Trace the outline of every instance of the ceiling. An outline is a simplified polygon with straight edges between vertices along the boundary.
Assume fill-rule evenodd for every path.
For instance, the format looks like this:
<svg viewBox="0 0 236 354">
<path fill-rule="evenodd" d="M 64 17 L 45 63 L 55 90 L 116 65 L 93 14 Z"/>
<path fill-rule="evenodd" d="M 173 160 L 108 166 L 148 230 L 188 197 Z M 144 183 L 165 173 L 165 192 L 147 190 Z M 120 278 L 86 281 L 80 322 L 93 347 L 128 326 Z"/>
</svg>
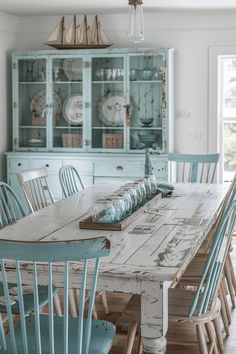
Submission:
<svg viewBox="0 0 236 354">
<path fill-rule="evenodd" d="M 59 15 L 63 14 L 84 13 L 92 13 L 96 14 L 107 13 L 122 13 L 127 12 L 128 6 L 128 0 L 38 0 L 40 1 L 32 0 L 0 0 L 0 11 L 14 15 L 21 16 Z M 236 9 L 236 0 L 143 0 L 144 4 L 143 6 L 145 12 L 151 12 L 189 10 L 229 10 Z"/>
</svg>

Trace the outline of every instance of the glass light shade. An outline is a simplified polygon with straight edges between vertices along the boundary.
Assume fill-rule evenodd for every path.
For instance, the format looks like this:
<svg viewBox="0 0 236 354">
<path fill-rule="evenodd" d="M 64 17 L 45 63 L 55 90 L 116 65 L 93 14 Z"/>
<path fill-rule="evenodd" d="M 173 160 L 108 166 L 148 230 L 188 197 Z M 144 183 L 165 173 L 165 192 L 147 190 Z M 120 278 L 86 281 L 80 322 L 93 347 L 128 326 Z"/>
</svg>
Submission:
<svg viewBox="0 0 236 354">
<path fill-rule="evenodd" d="M 144 40 L 144 26 L 143 9 L 142 4 L 138 4 L 136 5 L 130 5 L 129 12 L 129 25 L 128 36 L 133 43 L 138 43 Z"/>
</svg>

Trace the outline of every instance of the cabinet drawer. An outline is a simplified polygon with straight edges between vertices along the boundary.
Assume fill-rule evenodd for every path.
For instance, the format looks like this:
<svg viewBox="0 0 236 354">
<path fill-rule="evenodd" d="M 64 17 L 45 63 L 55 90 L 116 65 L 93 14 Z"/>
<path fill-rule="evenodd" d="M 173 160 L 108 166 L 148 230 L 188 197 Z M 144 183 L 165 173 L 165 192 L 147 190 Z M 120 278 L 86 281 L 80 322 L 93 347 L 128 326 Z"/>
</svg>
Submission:
<svg viewBox="0 0 236 354">
<path fill-rule="evenodd" d="M 154 174 L 158 177 L 167 177 L 167 161 L 159 160 L 152 162 L 154 171 Z"/>
<path fill-rule="evenodd" d="M 78 160 L 69 160 L 63 161 L 63 165 L 65 166 L 68 165 L 72 165 L 77 170 L 80 175 L 93 175 L 93 162 L 91 161 L 84 160 L 80 160 L 76 159 Z"/>
<path fill-rule="evenodd" d="M 29 159 L 25 159 L 17 158 L 15 159 L 8 159 L 8 168 L 9 172 L 19 172 L 24 170 L 28 170 L 30 168 L 29 165 Z"/>
<path fill-rule="evenodd" d="M 102 176 L 107 177 L 105 176 L 118 177 L 136 177 L 140 176 L 144 174 L 144 162 L 142 161 L 125 160 L 109 161 L 99 160 L 101 161 L 96 161 L 94 164 L 94 175 L 97 176 Z"/>
<path fill-rule="evenodd" d="M 52 172 L 58 172 L 59 170 L 62 166 L 62 160 L 52 159 L 32 159 L 31 162 L 30 168 L 36 168 L 45 167 L 47 168 L 49 173 Z"/>
</svg>

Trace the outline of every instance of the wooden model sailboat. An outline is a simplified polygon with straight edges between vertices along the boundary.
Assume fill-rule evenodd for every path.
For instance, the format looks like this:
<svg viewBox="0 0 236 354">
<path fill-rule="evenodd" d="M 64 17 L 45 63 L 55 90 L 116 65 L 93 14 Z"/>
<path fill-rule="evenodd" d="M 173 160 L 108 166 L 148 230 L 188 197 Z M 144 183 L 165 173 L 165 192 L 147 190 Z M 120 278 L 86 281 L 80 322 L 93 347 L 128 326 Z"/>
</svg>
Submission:
<svg viewBox="0 0 236 354">
<path fill-rule="evenodd" d="M 97 14 L 94 18 L 91 32 L 87 22 L 87 17 L 85 14 L 81 25 L 76 25 L 76 15 L 74 15 L 69 27 L 65 30 L 64 21 L 64 15 L 54 30 L 49 37 L 45 44 L 53 47 L 57 49 L 87 49 L 106 48 L 112 45 L 109 41 L 102 28 L 99 20 Z"/>
</svg>

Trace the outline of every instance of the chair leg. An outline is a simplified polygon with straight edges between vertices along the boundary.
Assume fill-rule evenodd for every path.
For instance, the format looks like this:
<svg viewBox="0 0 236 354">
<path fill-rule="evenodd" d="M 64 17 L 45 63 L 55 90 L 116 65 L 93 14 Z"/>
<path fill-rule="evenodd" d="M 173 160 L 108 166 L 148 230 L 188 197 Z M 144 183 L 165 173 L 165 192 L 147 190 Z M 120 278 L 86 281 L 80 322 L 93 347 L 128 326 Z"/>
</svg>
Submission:
<svg viewBox="0 0 236 354">
<path fill-rule="evenodd" d="M 229 327 L 228 318 L 227 318 L 225 306 L 221 288 L 219 288 L 219 297 L 221 304 L 221 314 L 225 330 L 227 336 L 229 336 Z"/>
<path fill-rule="evenodd" d="M 56 293 L 53 298 L 54 306 L 55 311 L 56 315 L 62 317 L 62 313 L 60 301 L 58 293 Z"/>
<path fill-rule="evenodd" d="M 104 307 L 105 313 L 106 315 L 110 314 L 109 308 L 108 305 L 106 293 L 105 291 L 101 291 L 100 296 L 102 303 Z"/>
<path fill-rule="evenodd" d="M 199 347 L 200 353 L 203 354 L 208 354 L 207 344 L 206 343 L 204 331 L 204 326 L 203 328 L 202 324 L 197 324 L 196 327 L 196 331 Z"/>
<path fill-rule="evenodd" d="M 224 278 L 223 276 L 220 286 L 222 290 L 222 295 L 224 302 L 226 313 L 228 320 L 229 325 L 231 322 L 231 315 L 228 302 L 227 297 L 227 289 L 225 283 Z"/>
<path fill-rule="evenodd" d="M 70 313 L 72 317 L 77 317 L 76 304 L 75 305 L 74 289 L 69 289 L 69 303 Z"/>
<path fill-rule="evenodd" d="M 235 293 L 232 281 L 230 269 L 229 263 L 227 258 L 225 264 L 224 268 L 226 279 L 229 291 L 232 304 L 233 308 L 235 308 Z"/>
<path fill-rule="evenodd" d="M 234 289 L 236 295 L 236 279 L 233 266 L 232 261 L 230 254 L 229 253 L 227 257 L 230 269 L 231 276 Z"/>
<path fill-rule="evenodd" d="M 92 315 L 95 320 L 98 320 L 98 316 L 95 304 L 94 303 L 92 311 Z"/>
<path fill-rule="evenodd" d="M 143 354 L 143 350 L 142 341 L 141 332 L 139 335 L 139 340 L 137 354 Z"/>
<path fill-rule="evenodd" d="M 206 330 L 208 335 L 209 340 L 212 346 L 212 349 L 211 349 L 209 354 L 212 353 L 219 354 L 219 353 L 216 341 L 214 330 L 213 323 L 211 322 L 207 322 L 209 323 L 205 323 Z"/>
<path fill-rule="evenodd" d="M 221 353 L 224 354 L 224 345 L 222 331 L 221 329 L 219 317 L 217 317 L 213 320 L 213 324 L 215 329 L 217 339 L 220 349 Z"/>
<path fill-rule="evenodd" d="M 131 322 L 128 332 L 126 341 L 124 350 L 124 354 L 131 354 L 132 352 L 133 347 L 138 323 L 134 321 L 135 322 Z"/>
</svg>

